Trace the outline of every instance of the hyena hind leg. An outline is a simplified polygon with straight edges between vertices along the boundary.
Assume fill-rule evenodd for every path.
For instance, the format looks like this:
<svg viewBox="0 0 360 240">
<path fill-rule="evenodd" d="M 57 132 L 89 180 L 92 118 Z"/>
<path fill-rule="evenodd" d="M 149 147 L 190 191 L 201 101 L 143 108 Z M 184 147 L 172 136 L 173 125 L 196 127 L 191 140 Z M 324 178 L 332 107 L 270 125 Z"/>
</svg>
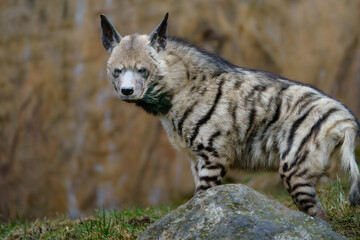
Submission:
<svg viewBox="0 0 360 240">
<path fill-rule="evenodd" d="M 222 180 L 224 177 L 227 171 L 227 169 L 225 165 L 219 162 L 212 161 L 206 160 L 207 161 L 199 160 L 196 165 L 194 163 L 194 168 L 193 173 L 195 180 L 196 187 L 195 194 L 196 195 L 200 194 L 201 193 L 214 186 L 220 185 Z"/>
<path fill-rule="evenodd" d="M 298 167 L 294 168 L 281 174 L 286 188 L 294 202 L 300 210 L 306 213 L 311 216 L 320 218 L 327 221 L 328 220 L 328 216 L 320 202 L 318 197 L 316 193 L 316 184 L 321 176 L 320 174 L 313 172 L 309 169 L 301 169 Z"/>
</svg>

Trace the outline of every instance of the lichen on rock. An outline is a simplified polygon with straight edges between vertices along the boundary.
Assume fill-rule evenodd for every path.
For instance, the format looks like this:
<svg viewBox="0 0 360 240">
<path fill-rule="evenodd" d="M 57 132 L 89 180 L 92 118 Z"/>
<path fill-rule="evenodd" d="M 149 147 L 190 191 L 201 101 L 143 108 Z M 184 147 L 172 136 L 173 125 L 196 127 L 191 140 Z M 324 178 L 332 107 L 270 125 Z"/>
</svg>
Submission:
<svg viewBox="0 0 360 240">
<path fill-rule="evenodd" d="M 259 193 L 252 189 L 240 184 L 230 184 L 214 187 L 205 192 L 194 197 L 188 202 L 170 213 L 150 226 L 138 239 L 249 239 L 347 239 L 333 231 L 328 223 L 320 219 L 317 219 L 298 211 L 291 210 Z"/>
</svg>

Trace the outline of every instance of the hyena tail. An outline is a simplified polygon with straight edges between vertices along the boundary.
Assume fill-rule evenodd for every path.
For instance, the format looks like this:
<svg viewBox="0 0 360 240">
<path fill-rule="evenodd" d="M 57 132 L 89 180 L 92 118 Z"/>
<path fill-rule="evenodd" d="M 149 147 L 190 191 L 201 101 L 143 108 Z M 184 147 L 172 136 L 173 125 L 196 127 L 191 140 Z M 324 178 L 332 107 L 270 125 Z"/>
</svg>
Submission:
<svg viewBox="0 0 360 240">
<path fill-rule="evenodd" d="M 344 134 L 343 142 L 341 148 L 341 161 L 342 169 L 346 172 L 350 172 L 350 182 L 349 201 L 352 206 L 360 205 L 360 177 L 359 172 L 354 153 L 357 135 L 356 131 L 353 129 L 345 129 Z"/>
</svg>

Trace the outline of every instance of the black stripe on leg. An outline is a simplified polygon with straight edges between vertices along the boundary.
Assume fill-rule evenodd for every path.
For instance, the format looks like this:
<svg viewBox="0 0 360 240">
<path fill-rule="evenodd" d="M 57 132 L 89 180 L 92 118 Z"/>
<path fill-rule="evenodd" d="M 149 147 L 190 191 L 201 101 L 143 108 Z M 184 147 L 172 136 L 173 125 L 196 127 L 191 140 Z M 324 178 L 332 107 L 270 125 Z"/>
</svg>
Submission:
<svg viewBox="0 0 360 240">
<path fill-rule="evenodd" d="M 295 166 L 297 163 L 298 165 L 305 161 L 306 158 L 309 152 L 310 151 L 305 151 L 305 153 L 300 156 L 301 155 L 297 155 L 295 159 L 291 164 L 288 170 L 291 170 L 293 166 Z"/>
<path fill-rule="evenodd" d="M 191 137 L 190 140 L 190 144 L 192 147 L 193 143 L 199 132 L 200 127 L 206 123 L 211 117 L 214 112 L 217 105 L 222 95 L 222 87 L 225 81 L 223 78 L 219 84 L 217 94 L 215 98 L 212 106 L 209 110 L 205 116 L 204 116 L 197 122 Z"/>
<path fill-rule="evenodd" d="M 316 201 L 313 199 L 302 199 L 297 201 L 300 206 L 302 205 L 306 205 L 310 203 L 312 205 L 316 204 Z"/>
<path fill-rule="evenodd" d="M 313 105 L 307 112 L 295 121 L 291 128 L 290 133 L 288 137 L 287 143 L 288 147 L 287 148 L 282 155 L 281 158 L 284 159 L 290 151 L 293 143 L 295 134 L 297 130 L 301 124 L 307 117 L 311 111 L 314 107 Z"/>
<path fill-rule="evenodd" d="M 291 192 L 294 192 L 297 188 L 302 187 L 313 187 L 313 185 L 309 183 L 300 183 L 293 185 L 291 189 Z"/>
<path fill-rule="evenodd" d="M 308 169 L 304 169 L 304 170 L 300 172 L 297 174 L 296 173 L 296 177 L 301 177 L 305 175 L 308 171 Z"/>
<path fill-rule="evenodd" d="M 298 167 L 297 169 L 296 169 L 292 172 L 285 178 L 289 181 L 290 181 L 292 177 L 299 169 Z"/>
<path fill-rule="evenodd" d="M 214 169 L 220 169 L 224 168 L 224 166 L 220 164 L 214 164 L 216 165 L 211 165 L 206 167 L 206 168 L 211 170 Z"/>
<path fill-rule="evenodd" d="M 308 156 L 309 151 L 308 150 L 306 151 L 305 152 L 302 156 L 297 163 L 299 165 L 306 160 L 307 154 Z"/>
<path fill-rule="evenodd" d="M 288 169 L 288 163 L 285 163 L 283 166 L 282 170 L 284 171 L 282 172 L 286 172 Z"/>
<path fill-rule="evenodd" d="M 199 152 L 201 153 L 198 153 L 196 154 L 205 160 L 208 160 L 209 158 L 205 153 Z"/>
<path fill-rule="evenodd" d="M 303 211 L 307 213 L 310 208 L 314 207 L 314 205 L 312 204 L 310 204 L 301 208 L 302 210 Z"/>
<path fill-rule="evenodd" d="M 287 185 L 287 190 L 289 191 L 291 189 L 290 182 L 288 179 L 285 180 Z"/>
<path fill-rule="evenodd" d="M 212 170 L 219 169 L 221 170 L 220 175 L 222 179 L 225 175 L 226 174 L 226 170 L 225 166 L 219 163 L 217 163 L 213 165 L 206 166 L 206 169 Z"/>
<path fill-rule="evenodd" d="M 304 146 L 313 134 L 317 135 L 320 130 L 320 129 L 322 125 L 330 115 L 339 110 L 336 108 L 332 108 L 320 118 L 312 127 L 310 131 L 303 139 L 297 151 L 297 154 L 301 151 Z"/>
<path fill-rule="evenodd" d="M 212 182 L 216 182 L 218 180 L 219 176 L 203 176 L 199 178 L 201 180 L 199 181 Z"/>
<path fill-rule="evenodd" d="M 308 196 L 312 198 L 315 198 L 316 194 L 315 193 L 311 193 L 305 192 L 299 191 L 301 192 L 297 192 L 296 194 L 290 196 L 294 198 L 298 198 L 299 196 L 304 195 Z"/>
</svg>

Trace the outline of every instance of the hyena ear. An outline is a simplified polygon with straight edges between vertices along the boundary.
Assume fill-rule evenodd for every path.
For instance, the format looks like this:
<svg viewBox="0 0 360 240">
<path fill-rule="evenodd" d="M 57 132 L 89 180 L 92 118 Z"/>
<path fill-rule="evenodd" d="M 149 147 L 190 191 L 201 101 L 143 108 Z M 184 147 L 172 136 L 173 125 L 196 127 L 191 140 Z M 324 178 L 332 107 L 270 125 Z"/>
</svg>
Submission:
<svg viewBox="0 0 360 240">
<path fill-rule="evenodd" d="M 157 51 L 158 52 L 163 49 L 164 49 L 166 45 L 167 31 L 167 26 L 168 12 L 167 12 L 164 17 L 160 24 L 157 27 L 149 36 L 150 40 L 150 45 L 154 47 Z"/>
<path fill-rule="evenodd" d="M 102 41 L 103 45 L 107 51 L 112 52 L 113 48 L 121 41 L 121 37 L 120 35 L 115 29 L 112 25 L 110 21 L 102 14 L 100 15 L 101 21 L 102 37 Z"/>
</svg>

